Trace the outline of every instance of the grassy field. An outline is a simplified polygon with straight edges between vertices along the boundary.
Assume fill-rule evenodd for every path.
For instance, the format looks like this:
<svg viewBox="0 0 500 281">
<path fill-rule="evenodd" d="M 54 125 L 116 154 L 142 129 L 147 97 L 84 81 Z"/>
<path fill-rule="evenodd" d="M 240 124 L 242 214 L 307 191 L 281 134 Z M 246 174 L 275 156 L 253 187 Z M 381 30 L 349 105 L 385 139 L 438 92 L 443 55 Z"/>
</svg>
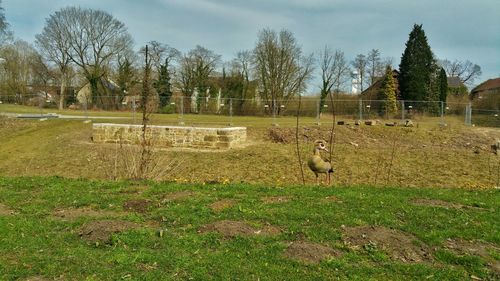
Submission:
<svg viewBox="0 0 500 281">
<path fill-rule="evenodd" d="M 498 190 L 378 188 L 371 186 L 338 186 L 330 188 L 311 186 L 272 187 L 267 185 L 229 184 L 186 184 L 124 181 L 116 182 L 65 179 L 56 177 L 12 178 L 0 177 L 0 280 L 296 280 L 493 280 L 500 277 L 500 194 Z"/>
<path fill-rule="evenodd" d="M 440 127 L 436 119 L 417 121 L 417 126 L 412 128 L 377 126 L 336 126 L 333 152 L 334 174 L 333 185 L 369 184 L 379 186 L 490 188 L 500 185 L 500 158 L 490 152 L 490 145 L 500 138 L 500 129 L 472 127 L 465 127 L 456 121 L 449 120 L 447 127 Z M 60 176 L 73 178 L 112 179 L 128 176 L 118 174 L 113 171 L 124 171 L 122 166 L 115 166 L 116 159 L 128 153 L 111 144 L 96 144 L 91 142 L 92 124 L 76 120 L 50 120 L 44 121 L 0 118 L 0 175 L 13 176 Z M 156 175 L 156 179 L 182 182 L 220 182 L 270 184 L 282 186 L 301 183 L 301 178 L 295 150 L 295 132 L 293 126 L 294 118 L 279 118 L 280 127 L 271 127 L 269 118 L 255 117 L 235 117 L 235 125 L 245 125 L 248 129 L 248 142 L 245 147 L 226 151 L 210 151 L 163 149 L 155 149 L 155 157 L 169 160 L 176 160 L 180 165 Z M 328 118 L 323 118 L 321 126 L 314 125 L 314 118 L 301 119 L 299 135 L 301 157 L 304 166 L 306 182 L 314 183 L 314 176 L 305 165 L 311 154 L 312 143 L 319 138 L 328 140 L 330 136 L 331 122 Z M 215 124 L 222 125 L 223 117 L 190 115 L 192 122 L 188 123 L 198 125 Z M 154 124 L 171 124 L 176 117 L 168 114 L 153 117 Z M 130 120 L 99 120 L 98 122 L 130 122 Z"/>
</svg>

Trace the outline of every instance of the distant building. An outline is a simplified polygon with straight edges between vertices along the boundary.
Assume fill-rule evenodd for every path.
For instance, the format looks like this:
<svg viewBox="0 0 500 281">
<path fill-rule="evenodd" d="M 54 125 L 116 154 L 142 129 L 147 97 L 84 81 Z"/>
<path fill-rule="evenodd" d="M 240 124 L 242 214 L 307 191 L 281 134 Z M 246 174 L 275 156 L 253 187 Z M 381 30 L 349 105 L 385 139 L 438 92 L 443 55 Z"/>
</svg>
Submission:
<svg viewBox="0 0 500 281">
<path fill-rule="evenodd" d="M 487 95 L 500 95 L 500 77 L 498 78 L 490 79 L 480 84 L 471 91 L 471 97 L 474 98 L 481 98 Z"/>
<path fill-rule="evenodd" d="M 453 76 L 449 77 L 447 77 L 448 90 L 448 94 L 453 94 L 458 95 L 463 94 L 467 94 L 468 91 L 467 88 L 462 82 L 459 77 Z"/>
<path fill-rule="evenodd" d="M 500 77 L 498 78 L 490 79 L 480 84 L 471 91 L 470 97 L 473 102 L 475 107 L 483 109 L 500 110 Z"/>
<path fill-rule="evenodd" d="M 377 77 L 372 85 L 362 92 L 361 95 L 362 99 L 367 100 L 378 100 L 378 95 L 382 86 L 383 78 L 384 77 Z M 395 70 L 392 70 L 392 73 L 393 77 L 396 87 L 396 96 L 398 100 L 400 97 L 399 85 L 398 81 L 399 71 Z"/>
</svg>

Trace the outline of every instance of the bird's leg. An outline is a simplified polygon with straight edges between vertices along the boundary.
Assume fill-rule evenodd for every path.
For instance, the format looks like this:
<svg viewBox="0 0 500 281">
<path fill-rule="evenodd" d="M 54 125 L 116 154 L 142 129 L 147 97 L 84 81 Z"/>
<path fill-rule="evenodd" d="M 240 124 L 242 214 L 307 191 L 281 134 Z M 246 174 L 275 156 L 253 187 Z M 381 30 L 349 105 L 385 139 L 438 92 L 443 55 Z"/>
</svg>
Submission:
<svg viewBox="0 0 500 281">
<path fill-rule="evenodd" d="M 319 185 L 319 175 L 318 174 L 314 174 L 316 175 L 316 185 Z"/>
<path fill-rule="evenodd" d="M 331 174 L 330 173 L 326 173 L 328 174 L 328 185 L 331 185 Z"/>
</svg>

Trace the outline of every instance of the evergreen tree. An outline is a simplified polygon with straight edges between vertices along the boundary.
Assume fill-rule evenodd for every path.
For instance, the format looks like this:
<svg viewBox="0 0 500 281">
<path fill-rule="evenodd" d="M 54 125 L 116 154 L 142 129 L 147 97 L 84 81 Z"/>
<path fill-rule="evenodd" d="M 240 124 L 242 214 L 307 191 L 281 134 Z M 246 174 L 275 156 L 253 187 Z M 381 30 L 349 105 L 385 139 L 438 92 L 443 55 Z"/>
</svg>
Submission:
<svg viewBox="0 0 500 281">
<path fill-rule="evenodd" d="M 384 104 L 380 109 L 380 115 L 386 114 L 391 115 L 397 112 L 396 89 L 395 82 L 393 76 L 393 72 L 390 66 L 386 66 L 386 70 L 378 96 L 378 100 L 384 100 Z"/>
<path fill-rule="evenodd" d="M 154 84 L 154 86 L 158 94 L 160 102 L 160 107 L 163 107 L 169 104 L 171 96 L 172 96 L 172 89 L 171 78 L 169 70 L 169 63 L 167 59 L 166 59 L 164 64 L 161 64 L 159 70 L 158 79 Z"/>
<path fill-rule="evenodd" d="M 118 68 L 117 83 L 119 87 L 122 94 L 124 94 L 129 91 L 130 88 L 134 82 L 134 70 L 130 61 L 126 58 L 123 62 L 119 62 Z"/>
<path fill-rule="evenodd" d="M 447 75 L 445 70 L 443 69 L 445 68 L 441 68 L 440 72 L 440 76 L 439 80 L 440 84 L 440 98 L 439 100 L 443 102 L 446 102 L 447 98 L 448 86 L 447 79 Z"/>
<path fill-rule="evenodd" d="M 435 63 L 434 57 L 426 37 L 424 30 L 422 29 L 422 25 L 415 24 L 409 36 L 404 53 L 403 53 L 399 67 L 400 73 L 398 79 L 402 99 L 409 100 L 430 100 L 433 95 L 431 88 L 432 82 L 433 70 Z"/>
</svg>

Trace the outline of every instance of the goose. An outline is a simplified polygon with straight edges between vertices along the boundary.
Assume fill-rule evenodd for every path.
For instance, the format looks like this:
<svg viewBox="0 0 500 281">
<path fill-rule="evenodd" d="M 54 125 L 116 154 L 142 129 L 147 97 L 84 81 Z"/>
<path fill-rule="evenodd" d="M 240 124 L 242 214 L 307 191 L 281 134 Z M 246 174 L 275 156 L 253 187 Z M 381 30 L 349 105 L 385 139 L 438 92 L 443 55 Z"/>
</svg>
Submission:
<svg viewBox="0 0 500 281">
<path fill-rule="evenodd" d="M 308 161 L 308 165 L 309 167 L 314 173 L 316 177 L 316 182 L 318 185 L 318 180 L 319 174 L 323 173 L 325 174 L 327 179 L 328 179 L 328 184 L 330 184 L 330 174 L 333 173 L 333 169 L 331 163 L 328 161 L 326 161 L 321 157 L 320 152 L 322 150 L 328 152 L 328 150 L 325 145 L 326 142 L 322 140 L 317 140 L 314 144 L 313 155 Z"/>
</svg>

